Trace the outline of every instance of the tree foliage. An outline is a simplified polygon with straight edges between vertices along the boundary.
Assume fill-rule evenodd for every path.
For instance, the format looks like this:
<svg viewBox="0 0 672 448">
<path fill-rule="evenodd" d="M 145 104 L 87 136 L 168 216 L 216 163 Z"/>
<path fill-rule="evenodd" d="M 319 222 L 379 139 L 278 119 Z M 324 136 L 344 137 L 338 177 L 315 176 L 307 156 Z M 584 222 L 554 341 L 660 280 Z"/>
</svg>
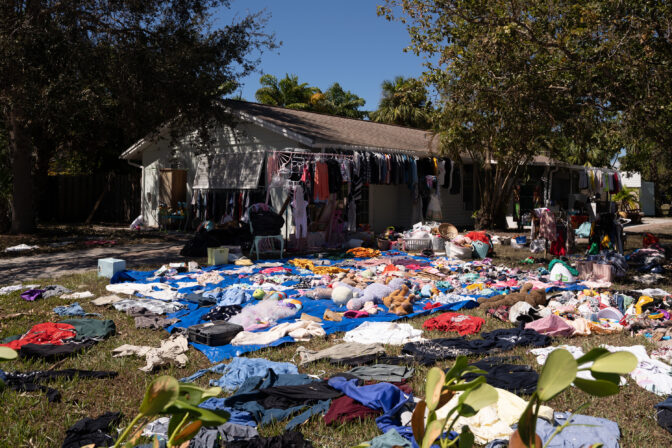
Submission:
<svg viewBox="0 0 672 448">
<path fill-rule="evenodd" d="M 667 2 L 607 1 L 574 2 L 557 0 L 543 1 L 466 0 L 462 1 L 388 0 L 378 12 L 391 20 L 398 18 L 406 23 L 411 39 L 410 51 L 426 57 L 425 82 L 436 87 L 441 96 L 441 113 L 435 130 L 441 135 L 444 150 L 455 157 L 463 152 L 476 162 L 482 206 L 477 224 L 490 227 L 500 216 L 520 167 L 542 154 L 576 163 L 602 164 L 626 145 L 632 155 L 640 152 L 643 132 L 647 135 L 646 144 L 663 151 L 668 121 L 665 112 L 671 93 L 669 88 L 670 44 L 670 7 Z"/>
<path fill-rule="evenodd" d="M 332 84 L 324 93 L 317 87 L 311 86 L 307 83 L 300 83 L 297 75 L 286 74 L 284 78 L 278 80 L 274 75 L 266 74 L 260 78 L 261 87 L 256 91 L 255 97 L 258 102 L 269 105 L 324 113 L 334 115 L 360 119 L 366 117 L 366 112 L 358 109 L 364 106 L 365 100 L 353 93 L 343 89 L 339 83 Z"/>
<path fill-rule="evenodd" d="M 241 17 L 219 30 L 211 27 L 212 13 L 230 6 L 228 0 L 153 0 L 131 1 L 93 0 L 11 0 L 0 3 L 0 109 L 9 138 L 13 180 L 13 231 L 31 231 L 34 224 L 33 174 L 38 180 L 45 177 L 49 163 L 55 155 L 69 154 L 87 164 L 101 164 L 138 138 L 151 132 L 170 120 L 174 136 L 197 127 L 206 142 L 208 125 L 214 119 L 225 120 L 225 113 L 218 100 L 235 88 L 236 80 L 252 71 L 257 64 L 260 52 L 274 45 L 273 37 L 263 33 L 264 18 L 258 14 Z"/>
<path fill-rule="evenodd" d="M 297 75 L 286 74 L 285 77 L 279 80 L 274 75 L 266 74 L 259 79 L 262 86 L 255 94 L 257 101 L 263 104 L 301 110 L 307 110 L 311 108 L 311 97 L 320 91 L 315 87 L 308 86 L 308 83 L 300 83 Z"/>
<path fill-rule="evenodd" d="M 377 110 L 370 114 L 372 121 L 381 123 L 394 124 L 416 128 L 427 129 L 431 126 L 432 112 L 431 102 L 428 101 L 427 89 L 419 80 L 412 78 L 406 78 L 398 76 L 391 80 L 384 80 L 381 86 L 382 97 Z"/>
</svg>

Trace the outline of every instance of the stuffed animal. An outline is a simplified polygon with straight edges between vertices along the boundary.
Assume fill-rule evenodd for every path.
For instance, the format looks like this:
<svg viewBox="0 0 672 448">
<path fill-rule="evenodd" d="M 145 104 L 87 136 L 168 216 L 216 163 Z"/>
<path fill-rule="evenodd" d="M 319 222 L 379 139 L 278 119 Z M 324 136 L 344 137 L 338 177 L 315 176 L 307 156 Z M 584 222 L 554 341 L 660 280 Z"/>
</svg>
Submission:
<svg viewBox="0 0 672 448">
<path fill-rule="evenodd" d="M 413 302 L 418 298 L 413 294 L 411 294 L 407 285 L 402 285 L 401 288 L 394 291 L 387 296 L 383 298 L 383 302 L 388 308 L 390 312 L 399 315 L 407 315 L 413 313 Z"/>
<path fill-rule="evenodd" d="M 525 301 L 533 307 L 537 307 L 541 305 L 545 306 L 548 302 L 545 290 L 543 289 L 532 289 L 534 286 L 530 283 L 526 283 L 519 292 L 504 295 L 499 295 L 489 298 L 482 297 L 477 299 L 479 304 L 485 304 L 489 307 L 496 308 L 502 305 L 507 306 L 511 306 L 516 303 L 521 301 Z"/>
</svg>

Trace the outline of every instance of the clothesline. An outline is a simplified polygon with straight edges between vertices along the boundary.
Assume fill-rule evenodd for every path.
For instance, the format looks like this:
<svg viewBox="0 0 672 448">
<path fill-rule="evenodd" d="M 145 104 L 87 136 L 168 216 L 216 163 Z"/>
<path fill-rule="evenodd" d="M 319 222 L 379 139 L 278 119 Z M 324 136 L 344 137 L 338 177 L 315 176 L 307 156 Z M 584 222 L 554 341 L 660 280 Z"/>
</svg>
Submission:
<svg viewBox="0 0 672 448">
<path fill-rule="evenodd" d="M 291 158 L 307 159 L 312 158 L 321 158 L 342 159 L 346 159 L 350 160 L 354 157 L 352 155 L 333 153 L 319 153 L 307 152 L 285 151 L 273 151 L 274 154 L 288 156 Z"/>
</svg>

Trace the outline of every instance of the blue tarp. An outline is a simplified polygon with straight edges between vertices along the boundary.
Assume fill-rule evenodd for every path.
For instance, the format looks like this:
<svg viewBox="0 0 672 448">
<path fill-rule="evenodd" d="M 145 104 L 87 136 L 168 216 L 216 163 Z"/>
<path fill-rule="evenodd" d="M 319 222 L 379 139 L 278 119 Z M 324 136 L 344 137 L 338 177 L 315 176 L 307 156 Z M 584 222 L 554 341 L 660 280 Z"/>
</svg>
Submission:
<svg viewBox="0 0 672 448">
<path fill-rule="evenodd" d="M 341 322 L 323 321 L 322 326 L 327 334 L 352 330 L 366 321 L 383 322 L 388 322 L 425 315 L 438 312 L 453 311 L 477 307 L 478 303 L 474 300 L 465 300 L 428 310 L 422 309 L 428 301 L 414 303 L 414 312 L 406 316 L 400 316 L 385 312 L 385 308 L 381 305 L 381 311 L 366 318 L 349 319 L 344 317 Z M 252 345 L 236 346 L 228 345 L 213 347 L 196 343 L 191 343 L 194 347 L 204 353 L 209 360 L 214 363 L 229 359 L 244 354 L 260 350 L 264 348 L 277 346 L 295 341 L 292 337 L 286 336 L 266 345 Z M 197 304 L 187 301 L 180 301 L 186 308 L 171 314 L 167 317 L 181 319 L 178 323 L 166 328 L 169 332 L 176 328 L 185 328 L 202 322 L 201 317 L 209 311 L 211 307 L 203 307 L 199 308 Z M 298 297 L 304 306 L 296 315 L 281 320 L 277 323 L 293 322 L 301 312 L 321 318 L 327 308 L 340 313 L 346 311 L 345 307 L 337 307 L 330 299 L 315 300 L 305 297 Z M 184 287 L 177 289 L 180 293 L 191 293 L 197 290 L 209 291 L 218 288 L 226 287 L 236 284 L 253 284 L 248 278 L 251 274 L 246 273 L 239 274 L 221 274 L 224 280 L 216 284 L 208 284 L 203 288 L 199 286 Z M 132 282 L 149 283 L 154 273 L 143 271 L 124 271 L 113 276 L 112 283 L 128 281 Z M 203 271 L 232 270 L 240 270 L 244 268 L 233 265 L 207 267 Z M 301 275 L 307 272 L 286 263 L 283 259 L 283 267 L 290 269 L 287 275 Z M 582 290 L 583 286 L 576 285 L 566 285 L 562 288 L 557 287 L 547 288 L 548 292 L 556 290 Z M 161 282 L 177 288 L 179 280 L 168 278 L 160 278 Z M 482 296 L 490 296 L 510 291 L 506 289 L 484 295 L 474 295 L 468 296 L 475 299 Z M 428 258 L 400 254 L 406 257 L 411 258 L 424 262 L 430 262 Z M 299 291 L 292 289 L 285 290 L 288 296 L 298 295 Z M 286 281 L 283 286 L 294 286 L 297 281 Z M 264 269 L 254 269 L 255 273 Z"/>
</svg>

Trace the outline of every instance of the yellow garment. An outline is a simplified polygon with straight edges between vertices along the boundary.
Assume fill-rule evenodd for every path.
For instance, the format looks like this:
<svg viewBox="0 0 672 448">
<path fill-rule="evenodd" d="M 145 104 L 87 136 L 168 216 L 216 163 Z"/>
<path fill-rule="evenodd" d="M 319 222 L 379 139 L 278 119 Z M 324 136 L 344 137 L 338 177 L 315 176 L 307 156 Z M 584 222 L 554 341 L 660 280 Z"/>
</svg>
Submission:
<svg viewBox="0 0 672 448">
<path fill-rule="evenodd" d="M 647 296 L 640 296 L 640 297 L 635 305 L 635 313 L 638 315 L 642 314 L 643 310 L 642 309 L 643 306 L 649 303 L 653 302 L 654 298 Z"/>
<path fill-rule="evenodd" d="M 350 271 L 340 268 L 336 267 L 324 266 L 314 266 L 313 262 L 307 259 L 294 259 L 289 261 L 289 263 L 297 267 L 310 270 L 316 274 L 320 275 L 329 274 L 346 273 Z"/>
<path fill-rule="evenodd" d="M 525 400 L 510 392 L 497 388 L 498 396 L 498 401 L 494 404 L 481 409 L 477 414 L 469 418 L 459 417 L 453 429 L 460 433 L 463 426 L 468 426 L 474 435 L 476 444 L 485 445 L 494 439 L 508 439 L 513 432 L 511 425 L 517 423 L 520 416 L 528 404 Z M 446 418 L 450 410 L 457 405 L 460 393 L 458 392 L 446 405 L 436 410 L 437 419 Z M 540 407 L 539 417 L 551 420 L 553 415 L 553 410 L 545 405 Z"/>
<path fill-rule="evenodd" d="M 351 255 L 356 258 L 369 258 L 381 256 L 381 252 L 378 250 L 369 248 L 357 247 L 358 248 L 353 248 L 346 251 L 346 253 Z"/>
<path fill-rule="evenodd" d="M 481 290 L 484 288 L 484 284 L 480 283 L 474 283 L 476 284 L 471 284 L 467 286 L 466 285 L 466 290 L 471 291 L 476 289 Z"/>
</svg>

